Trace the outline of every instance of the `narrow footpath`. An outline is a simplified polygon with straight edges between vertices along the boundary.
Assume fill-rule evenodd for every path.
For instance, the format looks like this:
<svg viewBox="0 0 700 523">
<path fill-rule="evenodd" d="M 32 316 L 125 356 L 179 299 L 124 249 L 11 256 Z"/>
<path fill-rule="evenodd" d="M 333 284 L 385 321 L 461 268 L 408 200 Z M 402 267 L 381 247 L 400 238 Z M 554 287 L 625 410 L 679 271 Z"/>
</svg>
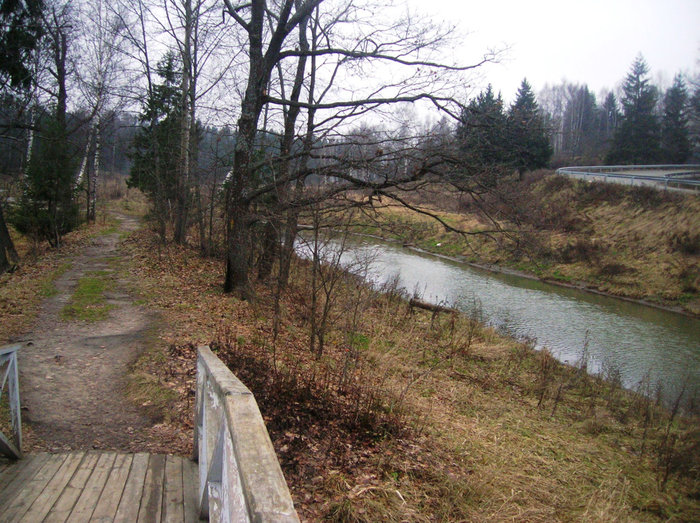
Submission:
<svg viewBox="0 0 700 523">
<path fill-rule="evenodd" d="M 127 399 L 125 390 L 130 366 L 145 348 L 149 331 L 153 328 L 156 315 L 137 304 L 128 292 L 128 285 L 116 269 L 120 261 L 119 241 L 120 233 L 135 230 L 139 225 L 135 218 L 120 215 L 118 230 L 96 237 L 86 250 L 71 261 L 71 268 L 55 282 L 57 293 L 45 301 L 36 324 L 31 332 L 26 335 L 19 357 L 22 409 L 23 420 L 31 429 L 27 443 L 31 451 L 42 450 L 53 452 L 94 449 L 127 451 L 162 450 L 167 449 L 167 442 L 154 443 L 152 429 L 156 423 L 140 408 Z M 70 301 L 81 279 L 96 275 L 110 282 L 104 293 L 107 316 L 101 321 L 91 322 L 67 319 L 63 309 Z"/>
</svg>

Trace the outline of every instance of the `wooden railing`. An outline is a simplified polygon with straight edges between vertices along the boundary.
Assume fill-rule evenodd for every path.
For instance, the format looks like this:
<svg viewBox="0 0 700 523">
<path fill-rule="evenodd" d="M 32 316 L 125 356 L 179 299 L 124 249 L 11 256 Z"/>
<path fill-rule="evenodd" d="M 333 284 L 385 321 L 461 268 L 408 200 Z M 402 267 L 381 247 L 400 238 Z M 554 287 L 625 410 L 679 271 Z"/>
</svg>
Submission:
<svg viewBox="0 0 700 523">
<path fill-rule="evenodd" d="M 2 402 L 3 392 L 7 386 L 7 404 L 9 407 L 9 418 L 11 435 L 9 438 L 0 431 L 0 453 L 17 460 L 21 457 L 22 439 L 21 416 L 18 375 L 17 360 L 17 354 L 20 344 L 0 348 L 0 409 L 5 410 L 4 402 Z"/>
<path fill-rule="evenodd" d="M 256 402 L 252 394 L 208 348 L 204 346 L 198 350 L 195 433 L 195 458 L 199 463 L 199 497 L 200 517 L 219 522 L 294 522 L 299 521 L 277 458 Z"/>
</svg>

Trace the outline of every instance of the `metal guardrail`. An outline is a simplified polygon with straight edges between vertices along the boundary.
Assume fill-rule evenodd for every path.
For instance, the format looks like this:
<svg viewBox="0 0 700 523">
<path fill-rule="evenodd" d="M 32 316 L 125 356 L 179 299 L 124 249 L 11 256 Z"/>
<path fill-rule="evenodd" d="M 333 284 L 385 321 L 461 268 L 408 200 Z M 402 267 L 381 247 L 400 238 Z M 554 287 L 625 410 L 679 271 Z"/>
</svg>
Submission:
<svg viewBox="0 0 700 523">
<path fill-rule="evenodd" d="M 195 458 L 199 463 L 199 497 L 200 517 L 219 522 L 295 522 L 299 521 L 277 458 L 256 402 L 252 394 L 208 348 L 204 346 L 198 349 L 195 427 Z"/>
<path fill-rule="evenodd" d="M 700 165 L 624 165 L 602 166 L 587 166 L 565 167 L 557 169 L 557 174 L 570 176 L 599 178 L 605 181 L 622 181 L 634 185 L 636 181 L 643 182 L 651 182 L 655 184 L 661 184 L 667 189 L 670 183 L 672 187 L 687 187 L 693 189 L 700 188 L 700 180 L 686 179 L 685 176 L 700 176 Z M 642 174 L 646 171 L 674 171 L 661 175 Z"/>
<path fill-rule="evenodd" d="M 22 437 L 21 416 L 17 359 L 17 353 L 21 346 L 18 344 L 0 348 L 0 376 L 2 376 L 0 383 L 0 401 L 3 393 L 7 385 L 7 395 L 9 407 L 11 431 L 13 435 L 9 438 L 0 432 L 0 453 L 5 455 L 13 459 L 21 459 Z"/>
</svg>

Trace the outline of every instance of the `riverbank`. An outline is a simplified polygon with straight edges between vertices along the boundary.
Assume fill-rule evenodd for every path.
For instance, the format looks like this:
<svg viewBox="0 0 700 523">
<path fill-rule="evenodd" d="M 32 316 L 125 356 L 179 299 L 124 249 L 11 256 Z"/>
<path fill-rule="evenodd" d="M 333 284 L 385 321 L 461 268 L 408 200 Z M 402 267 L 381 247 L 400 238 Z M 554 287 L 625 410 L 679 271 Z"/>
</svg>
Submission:
<svg viewBox="0 0 700 523">
<path fill-rule="evenodd" d="M 568 283 L 554 279 L 543 278 L 527 272 L 502 266 L 474 262 L 463 256 L 451 256 L 417 247 L 400 241 L 394 238 L 368 233 L 354 232 L 353 235 L 377 240 L 398 245 L 410 251 L 457 263 L 464 264 L 470 267 L 491 273 L 507 275 L 545 283 L 559 287 L 578 290 L 601 296 L 617 299 L 627 302 L 658 309 L 694 318 L 700 318 L 700 314 L 686 310 L 680 306 L 663 305 L 655 302 L 616 295 L 590 287 L 584 282 Z"/>
<path fill-rule="evenodd" d="M 669 194 L 647 188 L 585 183 L 555 176 L 535 175 L 523 182 L 512 182 L 504 188 L 505 194 L 483 197 L 480 209 L 462 196 L 438 187 L 414 198 L 450 226 L 469 233 L 465 236 L 448 230 L 431 217 L 415 213 L 397 205 L 375 205 L 375 215 L 356 223 L 356 231 L 400 242 L 406 246 L 453 259 L 490 271 L 512 273 L 567 287 L 575 288 L 700 317 L 700 199 L 694 196 Z M 503 229 L 503 233 L 473 234 L 494 229 L 487 215 Z"/>
<path fill-rule="evenodd" d="M 396 287 L 386 286 L 380 294 L 353 278 L 342 277 L 337 281 L 322 355 L 309 352 L 312 278 L 308 261 L 295 261 L 290 286 L 281 299 L 277 324 L 275 298 L 268 282 L 255 283 L 256 300 L 240 301 L 221 293 L 221 261 L 200 257 L 195 250 L 159 243 L 146 229 L 124 240 L 131 274 L 144 302 L 160 311 L 164 326 L 151 353 L 137 364 L 138 372 L 173 394 L 165 408 L 171 423 L 185 423 L 185 417 L 176 414 L 191 407 L 196 344 L 208 343 L 256 395 L 302 521 L 419 521 L 452 520 L 497 521 L 508 519 L 542 521 L 660 521 L 671 517 L 694 519 L 699 481 L 692 461 L 697 422 L 657 408 L 653 399 L 622 390 L 611 369 L 608 381 L 587 375 L 583 356 L 578 366 L 561 365 L 551 356 L 479 324 L 474 318 L 409 310 Z M 668 427 L 673 438 L 664 437 Z"/>
<path fill-rule="evenodd" d="M 176 440 L 191 441 L 196 345 L 208 342 L 255 394 L 302 521 L 504 521 L 655 521 L 696 519 L 700 489 L 697 420 L 656 407 L 652 383 L 645 384 L 649 397 L 622 390 L 612 368 L 604 380 L 587 375 L 585 353 L 576 366 L 564 366 L 547 354 L 480 324 L 474 317 L 409 311 L 401 293 L 393 285 L 376 292 L 356 279 L 339 274 L 321 356 L 309 351 L 311 270 L 308 262 L 295 260 L 289 289 L 281 298 L 277 325 L 274 293 L 269 282 L 255 282 L 256 300 L 243 302 L 221 292 L 222 261 L 200 256 L 197 249 L 162 243 L 148 227 L 121 239 L 119 277 L 131 282 L 139 304 L 157 311 L 161 320 L 144 355 L 133 366 L 129 395 L 138 405 L 149 406 Z M 53 269 L 49 265 L 34 278 L 48 277 Z M 12 285 L 14 274 L 2 283 Z"/>
</svg>

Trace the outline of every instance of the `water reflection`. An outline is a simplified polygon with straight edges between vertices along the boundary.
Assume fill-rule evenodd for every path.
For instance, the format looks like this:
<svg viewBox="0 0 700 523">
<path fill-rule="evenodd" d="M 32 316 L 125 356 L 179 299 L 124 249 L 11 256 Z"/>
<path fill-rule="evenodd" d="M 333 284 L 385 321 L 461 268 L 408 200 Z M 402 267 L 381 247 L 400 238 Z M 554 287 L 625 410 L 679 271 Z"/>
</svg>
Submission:
<svg viewBox="0 0 700 523">
<path fill-rule="evenodd" d="M 676 393 L 685 379 L 692 390 L 700 386 L 700 321 L 677 314 L 607 297 L 552 285 L 511 275 L 496 274 L 430 255 L 413 252 L 396 245 L 354 238 L 348 242 L 342 261 L 347 265 L 358 257 L 373 256 L 369 277 L 375 284 L 382 284 L 398 273 L 401 287 L 409 292 L 419 289 L 427 301 L 446 303 L 468 312 L 478 304 L 486 321 L 492 325 L 504 327 L 517 336 L 534 338 L 538 347 L 547 347 L 560 361 L 578 362 L 585 345 L 589 355 L 589 369 L 595 373 L 605 366 L 619 367 L 625 387 L 634 387 L 649 373 L 652 383 L 661 382 L 668 398 Z M 305 255 L 300 243 L 299 253 Z"/>
</svg>

